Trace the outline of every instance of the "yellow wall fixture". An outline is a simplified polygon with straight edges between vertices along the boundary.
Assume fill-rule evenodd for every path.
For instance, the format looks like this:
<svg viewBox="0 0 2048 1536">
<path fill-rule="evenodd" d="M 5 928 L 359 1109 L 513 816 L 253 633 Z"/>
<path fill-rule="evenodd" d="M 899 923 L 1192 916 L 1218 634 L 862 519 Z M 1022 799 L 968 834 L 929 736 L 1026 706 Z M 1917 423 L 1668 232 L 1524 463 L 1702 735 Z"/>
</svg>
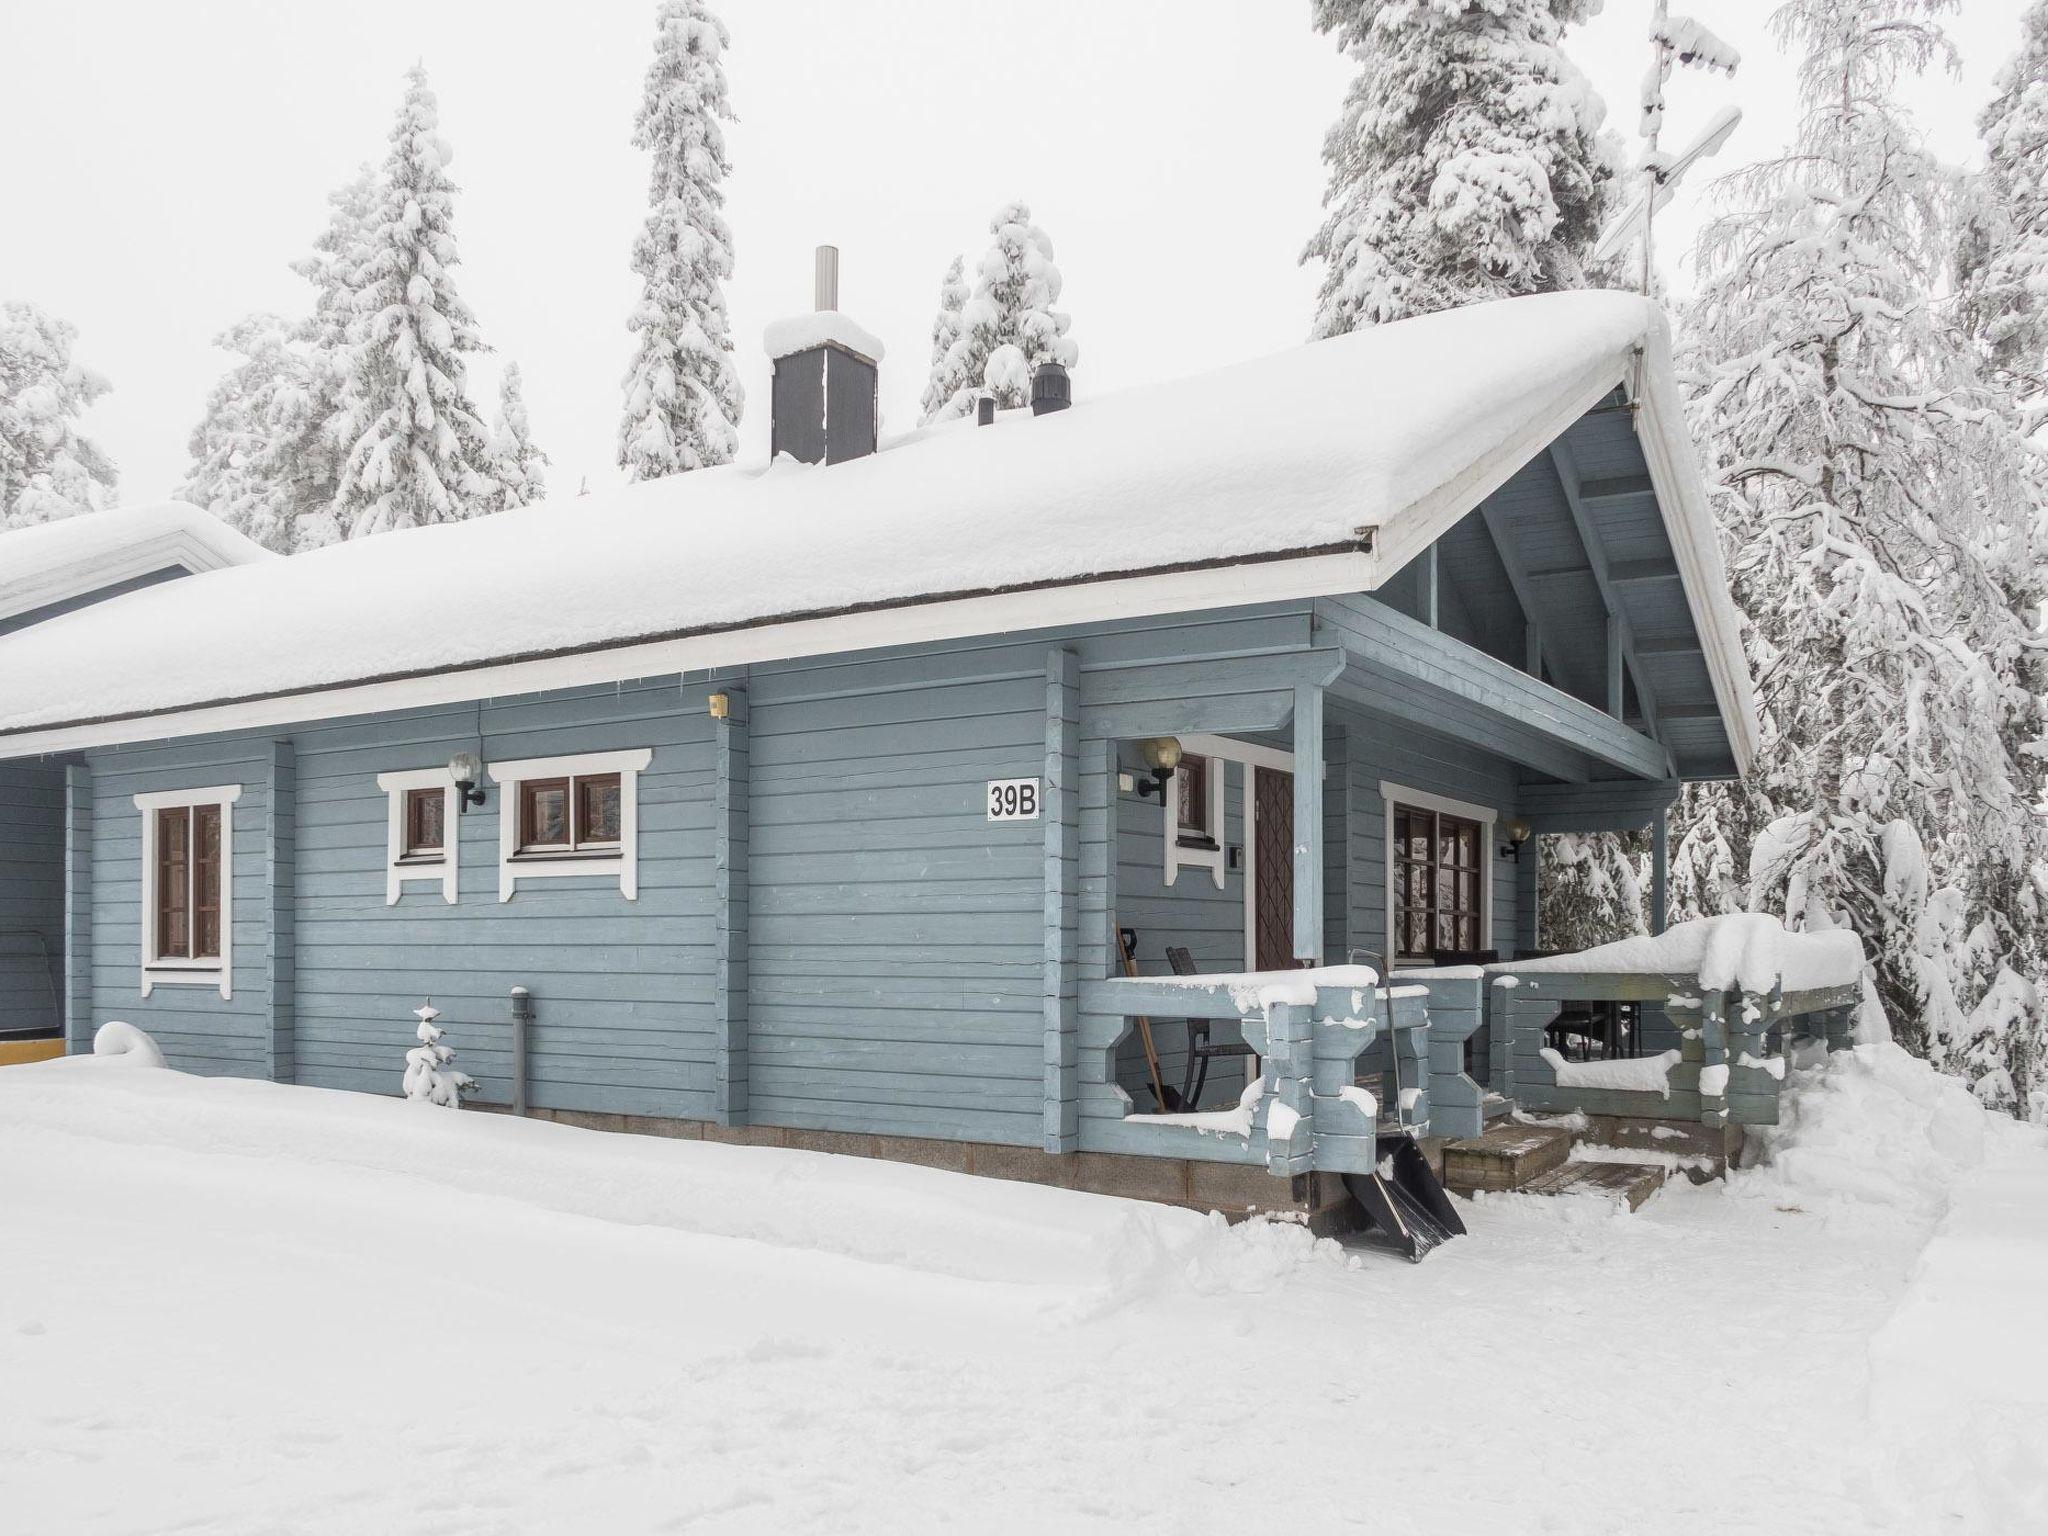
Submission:
<svg viewBox="0 0 2048 1536">
<path fill-rule="evenodd" d="M 730 698 L 725 692 L 714 692 L 708 695 L 708 710 L 710 718 L 720 720 L 728 718 L 730 709 Z"/>
</svg>

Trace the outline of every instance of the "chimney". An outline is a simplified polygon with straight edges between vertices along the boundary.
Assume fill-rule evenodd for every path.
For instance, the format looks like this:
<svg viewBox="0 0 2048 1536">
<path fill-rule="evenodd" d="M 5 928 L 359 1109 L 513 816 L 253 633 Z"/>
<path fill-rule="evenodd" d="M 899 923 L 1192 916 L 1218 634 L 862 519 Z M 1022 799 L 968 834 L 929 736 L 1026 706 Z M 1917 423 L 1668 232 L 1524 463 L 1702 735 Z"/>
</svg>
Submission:
<svg viewBox="0 0 2048 1536">
<path fill-rule="evenodd" d="M 1066 409 L 1071 403 L 1071 381 L 1066 367 L 1054 360 L 1038 364 L 1032 375 L 1031 410 L 1035 416 Z"/>
<path fill-rule="evenodd" d="M 803 462 L 832 464 L 874 453 L 878 434 L 878 366 L 884 354 L 881 342 L 838 310 L 838 249 L 829 245 L 816 248 L 814 270 L 814 312 L 772 322 L 763 338 L 773 362 L 771 448 L 775 456 L 787 453 Z"/>
</svg>

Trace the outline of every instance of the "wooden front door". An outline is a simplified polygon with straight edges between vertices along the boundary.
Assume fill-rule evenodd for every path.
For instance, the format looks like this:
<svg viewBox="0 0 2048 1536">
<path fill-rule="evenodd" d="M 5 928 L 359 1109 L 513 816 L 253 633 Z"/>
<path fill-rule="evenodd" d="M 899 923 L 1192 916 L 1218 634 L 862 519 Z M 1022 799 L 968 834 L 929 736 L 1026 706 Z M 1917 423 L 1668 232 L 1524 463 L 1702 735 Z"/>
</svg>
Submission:
<svg viewBox="0 0 2048 1536">
<path fill-rule="evenodd" d="M 1254 875 L 1255 963 L 1260 971 L 1293 968 L 1293 904 L 1294 882 L 1293 833 L 1293 774 L 1259 766 L 1256 770 L 1254 795 L 1255 839 Z"/>
</svg>

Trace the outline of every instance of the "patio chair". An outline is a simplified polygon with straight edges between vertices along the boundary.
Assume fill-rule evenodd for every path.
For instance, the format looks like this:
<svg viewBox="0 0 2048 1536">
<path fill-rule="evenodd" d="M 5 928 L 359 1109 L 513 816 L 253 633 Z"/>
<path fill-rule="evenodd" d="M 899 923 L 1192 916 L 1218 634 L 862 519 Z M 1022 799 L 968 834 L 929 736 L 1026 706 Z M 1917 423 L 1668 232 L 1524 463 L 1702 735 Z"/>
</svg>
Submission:
<svg viewBox="0 0 2048 1536">
<path fill-rule="evenodd" d="M 1181 1093 L 1182 1103 L 1191 1109 L 1199 1108 L 1211 1061 L 1219 1059 L 1242 1059 L 1254 1056 L 1253 1048 L 1245 1041 L 1211 1042 L 1211 1020 L 1190 1018 L 1185 1021 L 1187 1032 L 1187 1059 Z M 1166 956 L 1174 974 L 1184 976 L 1199 974 L 1189 948 L 1183 946 L 1168 946 Z"/>
</svg>

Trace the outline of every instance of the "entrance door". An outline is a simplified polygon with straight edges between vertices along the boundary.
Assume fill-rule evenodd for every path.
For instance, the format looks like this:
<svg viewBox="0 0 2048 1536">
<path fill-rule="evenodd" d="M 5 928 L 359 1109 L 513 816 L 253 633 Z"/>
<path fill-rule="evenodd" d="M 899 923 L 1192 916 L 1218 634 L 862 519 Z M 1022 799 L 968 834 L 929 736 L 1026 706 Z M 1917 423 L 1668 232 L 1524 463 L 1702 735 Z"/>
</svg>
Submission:
<svg viewBox="0 0 2048 1536">
<path fill-rule="evenodd" d="M 1293 904 L 1294 882 L 1293 833 L 1293 774 L 1259 766 L 1255 771 L 1254 942 L 1255 966 L 1261 970 L 1293 969 Z"/>
</svg>

